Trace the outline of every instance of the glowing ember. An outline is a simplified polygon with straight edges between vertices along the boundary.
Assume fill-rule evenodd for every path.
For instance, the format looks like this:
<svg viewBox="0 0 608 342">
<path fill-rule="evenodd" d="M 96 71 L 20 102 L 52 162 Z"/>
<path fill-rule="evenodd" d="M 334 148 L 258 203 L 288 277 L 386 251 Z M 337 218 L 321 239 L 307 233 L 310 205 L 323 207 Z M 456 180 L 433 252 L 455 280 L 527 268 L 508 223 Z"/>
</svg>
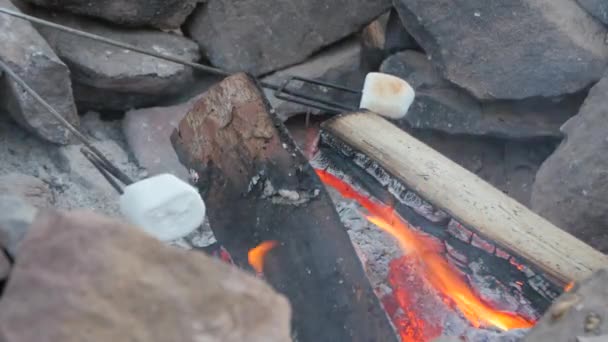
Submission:
<svg viewBox="0 0 608 342">
<path fill-rule="evenodd" d="M 248 252 L 248 261 L 254 270 L 259 274 L 263 274 L 264 260 L 268 252 L 269 252 L 278 245 L 278 241 L 265 241 L 256 247 L 252 249 Z"/>
<path fill-rule="evenodd" d="M 532 327 L 534 322 L 512 313 L 495 310 L 486 303 L 475 293 L 464 279 L 454 270 L 441 253 L 441 245 L 427 236 L 412 229 L 391 207 L 373 200 L 359 193 L 349 185 L 326 171 L 317 170 L 317 174 L 323 182 L 337 190 L 343 196 L 356 201 L 369 212 L 368 220 L 395 238 L 409 259 L 415 263 L 414 271 L 445 298 L 448 304 L 458 309 L 473 327 L 494 327 L 504 331 L 506 330 Z M 410 317 L 408 321 L 416 325 L 421 324 Z M 408 307 L 401 307 L 406 315 L 408 315 Z M 409 334 L 409 341 L 416 337 Z M 419 328 L 417 333 L 421 333 Z"/>
<path fill-rule="evenodd" d="M 512 264 L 511 265 L 515 266 L 518 270 L 523 271 L 525 270 L 525 267 L 521 264 L 517 262 L 513 259 L 512 258 L 508 261 Z"/>
<path fill-rule="evenodd" d="M 382 302 L 389 316 L 392 320 L 397 329 L 402 342 L 420 342 L 429 341 L 441 335 L 442 331 L 442 326 L 441 319 L 433 315 L 441 311 L 441 307 L 444 305 L 434 293 L 429 293 L 428 288 L 424 285 L 424 281 L 414 269 L 415 264 L 408 255 L 392 261 L 389 266 L 388 282 L 394 293 L 386 295 L 382 298 Z M 417 291 L 410 291 L 413 287 Z"/>
<path fill-rule="evenodd" d="M 466 282 L 450 265 L 442 255 L 430 250 L 411 228 L 403 221 L 399 219 L 390 221 L 376 216 L 371 216 L 367 218 L 373 223 L 396 238 L 399 242 L 402 248 L 419 257 L 419 266 L 418 271 L 422 272 L 427 281 L 436 289 L 450 300 L 461 312 L 474 327 L 493 326 L 503 330 L 532 327 L 533 323 L 526 319 L 511 313 L 495 310 L 477 296 Z"/>
<path fill-rule="evenodd" d="M 569 292 L 574 288 L 575 282 L 571 282 L 567 284 L 564 289 L 564 292 Z"/>
</svg>

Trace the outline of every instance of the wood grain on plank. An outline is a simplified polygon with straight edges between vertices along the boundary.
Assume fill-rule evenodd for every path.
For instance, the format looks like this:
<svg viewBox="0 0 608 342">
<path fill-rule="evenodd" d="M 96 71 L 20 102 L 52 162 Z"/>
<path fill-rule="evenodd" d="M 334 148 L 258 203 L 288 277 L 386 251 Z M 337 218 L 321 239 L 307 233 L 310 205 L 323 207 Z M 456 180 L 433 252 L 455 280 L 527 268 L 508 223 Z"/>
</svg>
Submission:
<svg viewBox="0 0 608 342">
<path fill-rule="evenodd" d="M 387 171 L 426 200 L 446 211 L 462 223 L 476 230 L 480 235 L 492 240 L 513 253 L 527 260 L 548 274 L 564 282 L 583 279 L 591 275 L 593 271 L 608 266 L 608 256 L 596 250 L 528 209 L 470 172 L 426 145 L 383 118 L 370 112 L 360 112 L 340 116 L 328 121 L 324 125 L 324 129 L 355 149 L 363 153 L 381 165 Z"/>
</svg>

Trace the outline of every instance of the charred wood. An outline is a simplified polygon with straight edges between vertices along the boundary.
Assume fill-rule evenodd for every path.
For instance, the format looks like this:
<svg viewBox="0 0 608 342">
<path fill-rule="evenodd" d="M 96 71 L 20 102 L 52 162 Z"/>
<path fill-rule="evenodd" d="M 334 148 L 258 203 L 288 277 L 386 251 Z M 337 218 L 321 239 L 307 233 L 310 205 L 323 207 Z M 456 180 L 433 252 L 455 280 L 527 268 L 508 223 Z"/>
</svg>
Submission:
<svg viewBox="0 0 608 342">
<path fill-rule="evenodd" d="M 297 341 L 395 341 L 395 334 L 367 279 L 361 264 L 328 194 L 314 172 L 283 126 L 270 111 L 267 103 L 256 83 L 244 73 L 229 77 L 212 88 L 194 104 L 172 136 L 172 141 L 182 163 L 199 173 L 199 187 L 207 206 L 210 224 L 219 242 L 228 249 L 236 264 L 243 267 L 247 265 L 247 251 L 266 240 L 279 241 L 279 246 L 269 253 L 264 270 L 265 277 L 277 290 L 288 296 L 293 308 L 293 324 Z"/>
</svg>

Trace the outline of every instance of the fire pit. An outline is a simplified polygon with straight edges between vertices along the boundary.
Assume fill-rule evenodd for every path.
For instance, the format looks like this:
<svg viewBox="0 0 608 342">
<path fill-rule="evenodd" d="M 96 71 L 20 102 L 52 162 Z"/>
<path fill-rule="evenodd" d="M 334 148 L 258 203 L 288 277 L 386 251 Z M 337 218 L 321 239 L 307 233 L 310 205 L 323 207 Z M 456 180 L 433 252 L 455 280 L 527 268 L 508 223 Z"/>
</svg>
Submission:
<svg viewBox="0 0 608 342">
<path fill-rule="evenodd" d="M 466 252 L 477 247 L 460 244 L 456 248 L 448 243 L 449 235 L 435 236 L 415 228 L 400 216 L 396 209 L 371 198 L 368 194 L 335 175 L 341 173 L 325 163 L 326 168 L 316 170 L 323 182 L 335 190 L 334 199 L 350 232 L 353 241 L 366 268 L 368 276 L 392 321 L 402 341 L 428 341 L 442 334 L 464 336 L 471 340 L 490 339 L 497 336 L 518 336 L 522 333 L 502 333 L 532 327 L 540 312 L 523 294 L 524 283 L 520 277 L 506 276 L 513 279 L 507 286 L 487 272 L 486 261 L 488 257 L 475 259 L 474 252 Z M 374 228 L 389 235 L 395 243 L 370 232 Z M 529 293 L 538 303 L 540 295 Z M 353 199 L 356 205 L 349 204 L 345 199 Z M 501 265 L 503 270 L 516 267 Z M 379 237 L 381 242 L 371 242 Z M 325 164 L 317 160 L 314 164 Z M 420 216 L 418 222 L 426 219 Z M 449 226 L 455 226 L 455 220 Z"/>
<path fill-rule="evenodd" d="M 515 340 L 530 328 L 567 283 L 584 275 L 605 262 L 604 256 L 519 206 L 494 194 L 495 190 L 463 173 L 457 181 L 478 191 L 467 196 L 486 196 L 489 207 L 476 212 L 462 203 L 442 201 L 438 196 L 419 197 L 437 194 L 434 176 L 421 174 L 421 181 L 436 192 L 423 191 L 394 176 L 397 166 L 386 163 L 390 149 L 376 151 L 366 135 L 348 137 L 340 117 L 325 124 L 321 148 L 297 147 L 283 125 L 272 114 L 258 86 L 245 74 L 228 77 L 195 103 L 172 136 L 172 141 L 182 163 L 198 173 L 198 186 L 207 204 L 210 224 L 218 240 L 229 252 L 238 266 L 252 269 L 289 298 L 293 307 L 294 341 L 334 340 L 339 341 L 429 341 L 441 335 L 461 336 L 470 341 L 492 340 L 498 336 Z M 514 215 L 513 228 L 520 236 L 501 231 L 506 225 L 502 217 Z M 540 230 L 558 235 L 541 239 L 529 230 L 530 223 Z M 436 169 L 452 166 L 422 161 L 423 166 Z M 446 185 L 446 192 L 466 201 L 466 196 L 459 195 Z M 553 250 L 559 246 L 570 254 L 566 257 Z M 403 136 L 393 136 L 393 142 L 403 143 Z M 357 143 L 362 142 L 369 150 L 361 150 Z M 486 225 L 494 219 L 495 229 Z M 390 126 L 381 132 L 393 133 Z M 302 150 L 313 153 L 305 158 Z M 508 213 L 493 212 L 495 207 Z"/>
</svg>

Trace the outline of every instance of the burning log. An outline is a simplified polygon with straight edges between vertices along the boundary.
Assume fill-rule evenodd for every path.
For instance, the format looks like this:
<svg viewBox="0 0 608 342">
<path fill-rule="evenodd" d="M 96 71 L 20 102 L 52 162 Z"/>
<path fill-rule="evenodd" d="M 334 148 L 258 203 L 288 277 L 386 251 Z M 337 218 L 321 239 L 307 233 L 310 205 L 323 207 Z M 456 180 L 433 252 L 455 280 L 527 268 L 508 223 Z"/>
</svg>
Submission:
<svg viewBox="0 0 608 342">
<path fill-rule="evenodd" d="M 254 256 L 265 255 L 263 266 L 264 275 L 271 284 L 290 299 L 293 310 L 293 324 L 298 341 L 395 341 L 396 337 L 387 317 L 373 291 L 341 221 L 324 187 L 283 126 L 269 111 L 269 107 L 259 88 L 252 79 L 243 73 L 229 77 L 211 89 L 195 103 L 172 136 L 172 142 L 182 163 L 199 174 L 198 186 L 205 200 L 210 224 L 219 242 L 229 251 L 237 265 L 245 268 L 248 263 L 248 252 L 264 241 L 276 241 L 274 248 L 249 254 Z M 251 263 L 261 270 L 260 260 Z"/>
<path fill-rule="evenodd" d="M 497 243 L 514 254 L 524 258 L 547 274 L 565 283 L 587 277 L 594 271 L 608 265 L 608 257 L 587 245 L 566 232 L 556 227 L 476 176 L 422 143 L 381 117 L 372 113 L 359 112 L 340 116 L 323 124 L 324 131 L 335 137 L 352 149 L 367 156 L 399 181 L 428 201 L 445 211 L 465 225 L 476 230 L 482 236 Z"/>
</svg>

